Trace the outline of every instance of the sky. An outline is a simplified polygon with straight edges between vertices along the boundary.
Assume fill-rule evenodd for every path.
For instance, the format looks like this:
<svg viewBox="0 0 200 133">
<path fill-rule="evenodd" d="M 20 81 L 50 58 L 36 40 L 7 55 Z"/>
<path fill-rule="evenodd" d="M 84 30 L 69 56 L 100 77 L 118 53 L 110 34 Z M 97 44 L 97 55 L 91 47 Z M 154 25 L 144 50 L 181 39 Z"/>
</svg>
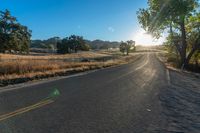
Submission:
<svg viewBox="0 0 200 133">
<path fill-rule="evenodd" d="M 163 39 L 156 41 L 149 35 L 148 35 L 141 29 L 137 19 L 137 12 L 139 8 L 147 8 L 147 0 L 0 0 L 0 10 L 4 10 L 6 9 L 10 10 L 11 14 L 16 17 L 19 22 L 23 25 L 27 25 L 31 31 L 32 29 L 32 39 L 45 39 L 56 36 L 63 38 L 72 34 L 74 34 L 82 36 L 86 39 L 93 40 L 98 39 L 110 41 L 118 41 L 135 40 L 137 44 L 158 44 L 162 43 Z"/>
</svg>

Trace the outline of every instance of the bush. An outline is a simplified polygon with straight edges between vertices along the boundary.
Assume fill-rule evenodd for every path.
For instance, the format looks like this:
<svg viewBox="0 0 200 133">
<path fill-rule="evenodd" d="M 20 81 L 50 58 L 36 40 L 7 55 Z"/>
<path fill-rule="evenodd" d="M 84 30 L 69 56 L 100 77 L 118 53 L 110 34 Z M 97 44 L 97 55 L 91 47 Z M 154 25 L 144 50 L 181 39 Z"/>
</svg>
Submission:
<svg viewBox="0 0 200 133">
<path fill-rule="evenodd" d="M 168 59 L 167 57 L 167 62 L 171 64 L 172 66 L 176 67 L 180 67 L 181 66 L 180 61 L 180 60 L 177 55 L 170 53 L 167 55 Z"/>
</svg>

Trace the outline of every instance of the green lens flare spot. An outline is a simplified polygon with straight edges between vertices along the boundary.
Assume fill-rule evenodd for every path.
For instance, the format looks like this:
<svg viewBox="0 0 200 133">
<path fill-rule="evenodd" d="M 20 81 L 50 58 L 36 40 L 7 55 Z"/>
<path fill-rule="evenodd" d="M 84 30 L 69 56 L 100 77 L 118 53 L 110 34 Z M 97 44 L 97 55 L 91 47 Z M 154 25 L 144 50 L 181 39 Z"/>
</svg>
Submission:
<svg viewBox="0 0 200 133">
<path fill-rule="evenodd" d="M 61 94 L 60 93 L 56 88 L 53 93 L 56 97 L 57 96 Z"/>
<path fill-rule="evenodd" d="M 59 90 L 55 88 L 50 94 L 48 98 L 55 98 L 59 96 L 60 94 Z"/>
</svg>

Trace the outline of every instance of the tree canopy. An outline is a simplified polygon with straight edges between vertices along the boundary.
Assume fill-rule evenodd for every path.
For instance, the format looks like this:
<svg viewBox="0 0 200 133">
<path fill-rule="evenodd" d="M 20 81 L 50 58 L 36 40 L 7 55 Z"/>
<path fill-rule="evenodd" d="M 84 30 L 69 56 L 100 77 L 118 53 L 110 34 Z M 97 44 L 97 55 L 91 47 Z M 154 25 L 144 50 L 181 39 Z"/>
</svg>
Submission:
<svg viewBox="0 0 200 133">
<path fill-rule="evenodd" d="M 171 41 L 171 45 L 174 45 L 180 57 L 180 65 L 183 67 L 187 67 L 188 64 L 191 58 L 191 57 L 197 49 L 198 42 L 199 38 L 199 34 L 197 31 L 198 36 L 195 37 L 196 42 L 194 40 L 192 46 L 190 46 L 188 38 L 191 38 L 191 34 L 188 34 L 187 27 L 188 24 L 196 23 L 197 22 L 197 18 L 195 16 L 196 12 L 198 12 L 197 9 L 199 5 L 198 0 L 148 0 L 148 8 L 146 9 L 141 9 L 137 12 L 138 16 L 139 23 L 141 24 L 142 28 L 146 30 L 147 32 L 151 34 L 156 38 L 162 37 L 161 36 L 164 31 L 168 31 L 169 33 L 169 38 Z M 195 30 L 195 27 L 190 27 L 191 31 Z"/>
<path fill-rule="evenodd" d="M 78 50 L 87 51 L 90 49 L 89 45 L 86 44 L 83 38 L 84 37 L 73 35 L 69 36 L 71 37 L 67 37 L 63 39 L 62 40 L 62 41 L 57 43 L 57 53 L 61 53 L 62 54 L 75 52 L 75 54 Z"/>
<path fill-rule="evenodd" d="M 22 25 L 19 23 L 18 23 L 16 18 L 12 16 L 8 10 L 4 10 L 6 11 L 0 11 L 0 52 L 18 52 L 22 53 L 24 52 L 28 53 L 29 51 L 29 46 L 30 42 L 31 32 L 27 27 Z"/>
<path fill-rule="evenodd" d="M 133 50 L 135 51 L 135 41 L 130 40 L 125 42 L 122 41 L 119 48 L 120 48 L 120 50 L 124 55 L 126 52 L 126 55 L 129 55 L 130 51 Z"/>
</svg>

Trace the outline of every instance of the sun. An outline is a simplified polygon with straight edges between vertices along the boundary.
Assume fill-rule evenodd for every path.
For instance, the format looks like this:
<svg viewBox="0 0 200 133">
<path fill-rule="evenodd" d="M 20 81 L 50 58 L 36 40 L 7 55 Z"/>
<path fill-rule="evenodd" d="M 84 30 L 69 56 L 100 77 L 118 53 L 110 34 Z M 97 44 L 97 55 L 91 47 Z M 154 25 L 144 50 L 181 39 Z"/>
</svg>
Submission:
<svg viewBox="0 0 200 133">
<path fill-rule="evenodd" d="M 138 45 L 149 46 L 162 44 L 163 43 L 159 40 L 154 39 L 151 35 L 146 33 L 144 30 L 142 30 L 138 31 L 134 36 L 133 34 L 133 39 L 136 43 L 136 45 Z"/>
</svg>

